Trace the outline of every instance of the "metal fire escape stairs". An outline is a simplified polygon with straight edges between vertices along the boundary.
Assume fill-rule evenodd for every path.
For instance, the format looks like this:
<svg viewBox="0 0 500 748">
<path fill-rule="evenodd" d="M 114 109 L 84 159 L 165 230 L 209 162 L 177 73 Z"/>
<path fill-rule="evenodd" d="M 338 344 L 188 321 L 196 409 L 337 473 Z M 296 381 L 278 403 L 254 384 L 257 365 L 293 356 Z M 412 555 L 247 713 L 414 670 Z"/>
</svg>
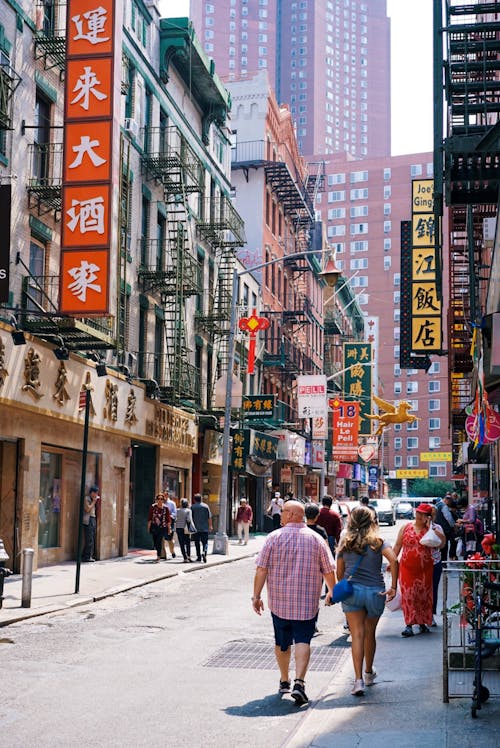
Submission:
<svg viewBox="0 0 500 748">
<path fill-rule="evenodd" d="M 436 54 L 435 73 L 437 84 L 441 86 L 443 65 L 448 131 L 444 142 L 444 190 L 442 182 L 443 168 L 434 168 L 437 196 L 443 195 L 449 208 L 449 244 L 450 300 L 448 315 L 448 331 L 450 392 L 450 411 L 453 444 L 458 445 L 466 439 L 464 427 L 466 415 L 465 409 L 473 397 L 474 377 L 471 350 L 473 326 L 481 322 L 481 302 L 484 296 L 490 259 L 484 240 L 485 219 L 496 216 L 500 181 L 499 123 L 500 104 L 500 2 L 480 2 L 474 4 L 457 0 L 443 0 L 442 12 L 444 25 L 435 17 L 435 26 L 443 26 L 435 31 L 437 43 L 441 45 L 440 54 Z M 440 142 L 435 147 L 435 164 L 443 167 L 439 154 Z"/>
<path fill-rule="evenodd" d="M 201 162 L 180 132 L 176 127 L 150 129 L 146 136 L 146 148 L 142 161 L 143 170 L 147 178 L 159 181 L 163 186 L 167 215 L 165 248 L 156 248 L 155 260 L 150 256 L 139 272 L 143 290 L 159 296 L 164 316 L 165 339 L 164 358 L 161 366 L 156 362 L 155 372 L 159 378 L 159 396 L 162 401 L 176 405 L 188 403 L 200 404 L 199 373 L 191 362 L 192 352 L 187 343 L 187 300 L 200 292 L 197 261 L 193 253 L 194 239 L 189 204 L 189 196 L 203 191 L 203 170 Z"/>
<path fill-rule="evenodd" d="M 229 196 L 222 193 L 204 199 L 202 214 L 197 226 L 199 236 L 209 243 L 213 250 L 215 258 L 214 277 L 214 287 L 210 290 L 207 309 L 197 318 L 201 329 L 208 335 L 212 346 L 217 355 L 217 364 L 213 372 L 213 381 L 208 383 L 209 388 L 208 399 L 211 404 L 216 379 L 227 372 L 229 355 L 229 330 L 232 300 L 232 286 L 235 269 L 236 250 L 246 243 L 243 221 L 234 207 Z"/>
</svg>

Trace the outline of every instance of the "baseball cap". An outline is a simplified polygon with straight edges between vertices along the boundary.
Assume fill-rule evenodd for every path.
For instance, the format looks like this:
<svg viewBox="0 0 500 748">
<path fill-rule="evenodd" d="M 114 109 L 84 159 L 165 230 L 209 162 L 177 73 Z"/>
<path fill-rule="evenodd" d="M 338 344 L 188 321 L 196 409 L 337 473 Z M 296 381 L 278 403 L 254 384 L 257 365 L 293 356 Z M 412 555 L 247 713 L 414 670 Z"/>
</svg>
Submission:
<svg viewBox="0 0 500 748">
<path fill-rule="evenodd" d="M 426 503 L 422 503 L 417 506 L 415 511 L 424 514 L 431 516 L 433 512 L 433 508 L 430 504 Z"/>
</svg>

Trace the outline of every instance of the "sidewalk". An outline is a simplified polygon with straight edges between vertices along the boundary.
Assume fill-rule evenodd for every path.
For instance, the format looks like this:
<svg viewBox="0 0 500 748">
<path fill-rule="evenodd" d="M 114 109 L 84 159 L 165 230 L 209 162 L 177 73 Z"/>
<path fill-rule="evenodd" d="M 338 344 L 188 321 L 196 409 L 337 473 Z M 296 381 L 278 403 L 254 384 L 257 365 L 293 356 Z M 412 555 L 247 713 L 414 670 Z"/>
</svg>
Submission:
<svg viewBox="0 0 500 748">
<path fill-rule="evenodd" d="M 211 554 L 212 540 L 209 541 L 209 553 L 206 564 L 196 562 L 184 564 L 180 551 L 176 545 L 176 558 L 155 563 L 156 552 L 152 550 L 140 550 L 132 551 L 125 557 L 81 564 L 79 593 L 75 595 L 76 569 L 75 561 L 40 568 L 33 573 L 32 584 L 31 607 L 21 608 L 22 592 L 22 575 L 16 575 L 6 578 L 4 587 L 3 606 L 0 610 L 0 627 L 6 626 L 12 623 L 100 600 L 150 583 L 211 566 L 227 563 L 253 556 L 263 545 L 266 535 L 251 535 L 247 546 L 239 545 L 235 539 L 229 540 L 229 552 L 227 556 Z M 193 544 L 191 557 L 195 557 Z"/>
</svg>

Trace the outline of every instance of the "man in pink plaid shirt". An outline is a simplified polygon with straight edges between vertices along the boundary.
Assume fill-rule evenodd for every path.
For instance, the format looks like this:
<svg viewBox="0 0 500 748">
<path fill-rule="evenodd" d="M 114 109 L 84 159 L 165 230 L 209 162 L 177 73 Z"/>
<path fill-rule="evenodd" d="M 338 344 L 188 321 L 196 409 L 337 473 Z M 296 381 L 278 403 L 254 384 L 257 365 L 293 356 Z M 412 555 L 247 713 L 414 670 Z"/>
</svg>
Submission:
<svg viewBox="0 0 500 748">
<path fill-rule="evenodd" d="M 304 507 L 299 501 L 287 501 L 283 508 L 281 518 L 282 527 L 269 535 L 256 561 L 257 566 L 252 601 L 254 611 L 261 616 L 264 606 L 261 597 L 262 589 L 267 581 L 268 604 L 272 615 L 275 638 L 275 654 L 280 673 L 279 694 L 290 693 L 289 667 L 291 656 L 291 644 L 295 643 L 295 681 L 291 695 L 299 706 L 309 702 L 305 690 L 305 677 L 310 657 L 310 642 L 314 633 L 323 578 L 330 594 L 336 581 L 334 561 L 329 547 L 321 537 L 304 524 Z"/>
</svg>

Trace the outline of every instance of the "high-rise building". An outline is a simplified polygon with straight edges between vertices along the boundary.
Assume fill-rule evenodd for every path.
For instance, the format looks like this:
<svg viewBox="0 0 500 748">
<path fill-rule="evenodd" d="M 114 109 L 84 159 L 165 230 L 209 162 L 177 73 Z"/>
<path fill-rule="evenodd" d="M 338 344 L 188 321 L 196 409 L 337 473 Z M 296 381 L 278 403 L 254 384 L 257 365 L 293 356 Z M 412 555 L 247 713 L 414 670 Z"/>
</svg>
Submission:
<svg viewBox="0 0 500 748">
<path fill-rule="evenodd" d="M 390 21 L 387 15 L 387 0 L 279 0 L 191 0 L 191 17 L 208 56 L 214 58 L 218 75 L 229 80 L 251 77 L 259 70 L 266 69 L 279 103 L 288 103 L 296 126 L 298 146 L 303 154 L 328 154 L 340 152 L 354 158 L 386 156 L 390 153 Z"/>
</svg>

